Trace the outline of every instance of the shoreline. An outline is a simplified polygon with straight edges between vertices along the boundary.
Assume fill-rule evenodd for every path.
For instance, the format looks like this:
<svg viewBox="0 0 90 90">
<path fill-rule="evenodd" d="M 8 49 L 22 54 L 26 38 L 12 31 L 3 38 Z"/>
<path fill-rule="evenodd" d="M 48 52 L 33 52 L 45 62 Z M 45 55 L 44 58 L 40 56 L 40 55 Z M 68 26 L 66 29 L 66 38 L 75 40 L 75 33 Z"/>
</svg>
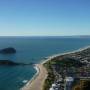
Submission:
<svg viewBox="0 0 90 90">
<path fill-rule="evenodd" d="M 38 64 L 34 64 L 34 68 L 36 71 L 35 75 L 26 83 L 25 87 L 26 87 L 32 83 L 34 81 L 32 80 L 36 80 L 35 79 L 38 75 L 40 71 L 39 67 L 38 69 Z M 25 89 L 24 88 L 24 87 L 20 89 L 21 90 Z"/>
<path fill-rule="evenodd" d="M 19 90 L 42 90 L 42 87 L 44 83 L 44 79 L 45 80 L 47 76 L 47 72 L 45 68 L 44 68 L 42 64 L 36 64 L 37 67 L 36 68 L 39 72 L 36 73 L 38 74 L 35 74 L 31 80 L 22 88 Z"/>
<path fill-rule="evenodd" d="M 34 89 L 30 89 L 30 86 L 33 86 L 31 85 L 34 81 L 35 83 L 35 81 L 39 76 L 40 72 L 41 74 L 41 70 L 40 67 L 41 69 L 40 65 L 41 65 L 45 68 L 43 65 L 45 63 L 48 61 L 49 61 L 56 57 L 63 55 L 74 53 L 82 51 L 86 49 L 90 48 L 90 46 L 84 46 L 86 47 L 79 48 L 79 49 L 68 52 L 64 53 L 55 54 L 51 56 L 48 56 L 47 59 L 45 59 L 38 64 L 35 64 L 35 67 L 33 68 L 35 68 L 37 72 L 36 73 L 32 78 L 31 80 L 27 82 L 25 86 L 20 89 L 21 90 L 43 90 L 41 89 L 37 89 L 39 88 Z M 47 72 L 46 75 L 47 77 Z M 46 78 L 46 77 L 45 76 L 45 78 Z M 45 79 L 44 80 L 45 82 Z M 38 80 L 38 82 L 39 82 L 39 81 Z M 43 84 L 44 84 L 44 83 L 43 82 Z M 38 85 L 38 87 L 39 87 L 39 86 Z M 42 87 L 41 86 L 41 88 L 42 88 Z"/>
<path fill-rule="evenodd" d="M 74 53 L 82 51 L 86 49 L 90 48 L 90 46 L 86 46 L 86 47 L 79 48 L 79 49 L 67 52 L 63 53 L 56 54 L 49 56 L 48 56 L 46 60 L 39 62 L 42 64 L 46 63 L 47 61 L 51 60 L 56 57 L 63 55 Z"/>
<path fill-rule="evenodd" d="M 40 71 L 39 66 L 38 68 L 38 64 L 34 64 L 34 68 L 36 71 L 35 75 L 26 83 L 24 87 L 20 88 L 20 90 L 25 90 L 27 89 L 23 89 L 32 83 L 34 81 L 32 80 L 36 80 L 35 79 L 38 75 Z"/>
</svg>

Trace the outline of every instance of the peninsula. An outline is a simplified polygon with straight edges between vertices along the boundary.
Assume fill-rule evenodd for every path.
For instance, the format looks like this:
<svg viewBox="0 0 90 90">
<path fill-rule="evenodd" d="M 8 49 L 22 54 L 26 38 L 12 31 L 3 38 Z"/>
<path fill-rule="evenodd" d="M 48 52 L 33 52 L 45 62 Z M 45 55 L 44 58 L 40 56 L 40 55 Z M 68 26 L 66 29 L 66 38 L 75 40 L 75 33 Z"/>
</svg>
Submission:
<svg viewBox="0 0 90 90">
<path fill-rule="evenodd" d="M 34 65 L 34 63 L 25 63 L 15 62 L 11 60 L 0 60 L 0 66 L 10 66 L 23 65 Z"/>
<path fill-rule="evenodd" d="M 78 90 L 76 89 L 81 90 L 88 90 L 85 88 L 90 88 L 90 83 L 89 85 L 90 79 L 90 47 L 86 47 L 88 48 L 81 49 L 73 52 L 57 55 L 52 56 L 50 57 L 45 61 L 40 64 L 37 65 L 37 67 L 39 71 L 37 75 L 24 86 L 21 90 Z"/>
</svg>

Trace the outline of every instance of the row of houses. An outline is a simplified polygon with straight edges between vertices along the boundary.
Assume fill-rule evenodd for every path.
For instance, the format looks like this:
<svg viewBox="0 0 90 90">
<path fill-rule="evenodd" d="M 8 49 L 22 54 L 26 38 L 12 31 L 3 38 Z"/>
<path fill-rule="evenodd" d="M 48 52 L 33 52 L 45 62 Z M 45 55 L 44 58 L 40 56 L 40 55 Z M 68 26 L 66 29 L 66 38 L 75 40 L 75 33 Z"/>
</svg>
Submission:
<svg viewBox="0 0 90 90">
<path fill-rule="evenodd" d="M 61 78 L 58 79 L 60 80 L 58 80 L 54 83 L 52 85 L 49 90 L 71 90 L 70 87 L 72 83 L 74 80 L 74 78 L 72 77 L 65 77 L 65 79 Z"/>
</svg>

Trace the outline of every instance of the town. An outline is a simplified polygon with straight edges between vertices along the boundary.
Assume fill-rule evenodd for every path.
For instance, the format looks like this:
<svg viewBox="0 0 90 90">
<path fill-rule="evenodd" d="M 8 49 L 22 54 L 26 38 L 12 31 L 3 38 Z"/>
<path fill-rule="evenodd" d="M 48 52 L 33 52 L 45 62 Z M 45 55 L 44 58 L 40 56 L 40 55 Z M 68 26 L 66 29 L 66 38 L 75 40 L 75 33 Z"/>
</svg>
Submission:
<svg viewBox="0 0 90 90">
<path fill-rule="evenodd" d="M 48 76 L 46 80 L 45 81 L 44 90 L 90 90 L 90 48 L 89 48 L 76 52 L 74 52 L 67 54 L 59 56 L 56 57 L 46 62 L 44 65 L 46 68 L 48 72 Z"/>
</svg>

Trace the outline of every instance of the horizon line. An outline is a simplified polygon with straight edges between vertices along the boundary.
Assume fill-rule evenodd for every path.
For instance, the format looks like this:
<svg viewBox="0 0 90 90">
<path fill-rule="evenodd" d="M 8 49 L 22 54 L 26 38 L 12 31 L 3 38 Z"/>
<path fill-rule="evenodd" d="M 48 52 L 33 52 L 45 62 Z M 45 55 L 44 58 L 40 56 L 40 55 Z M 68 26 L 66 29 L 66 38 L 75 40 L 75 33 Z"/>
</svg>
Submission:
<svg viewBox="0 0 90 90">
<path fill-rule="evenodd" d="M 4 35 L 0 36 L 1 37 L 74 37 L 81 36 L 86 37 L 90 36 L 90 35 Z"/>
</svg>

